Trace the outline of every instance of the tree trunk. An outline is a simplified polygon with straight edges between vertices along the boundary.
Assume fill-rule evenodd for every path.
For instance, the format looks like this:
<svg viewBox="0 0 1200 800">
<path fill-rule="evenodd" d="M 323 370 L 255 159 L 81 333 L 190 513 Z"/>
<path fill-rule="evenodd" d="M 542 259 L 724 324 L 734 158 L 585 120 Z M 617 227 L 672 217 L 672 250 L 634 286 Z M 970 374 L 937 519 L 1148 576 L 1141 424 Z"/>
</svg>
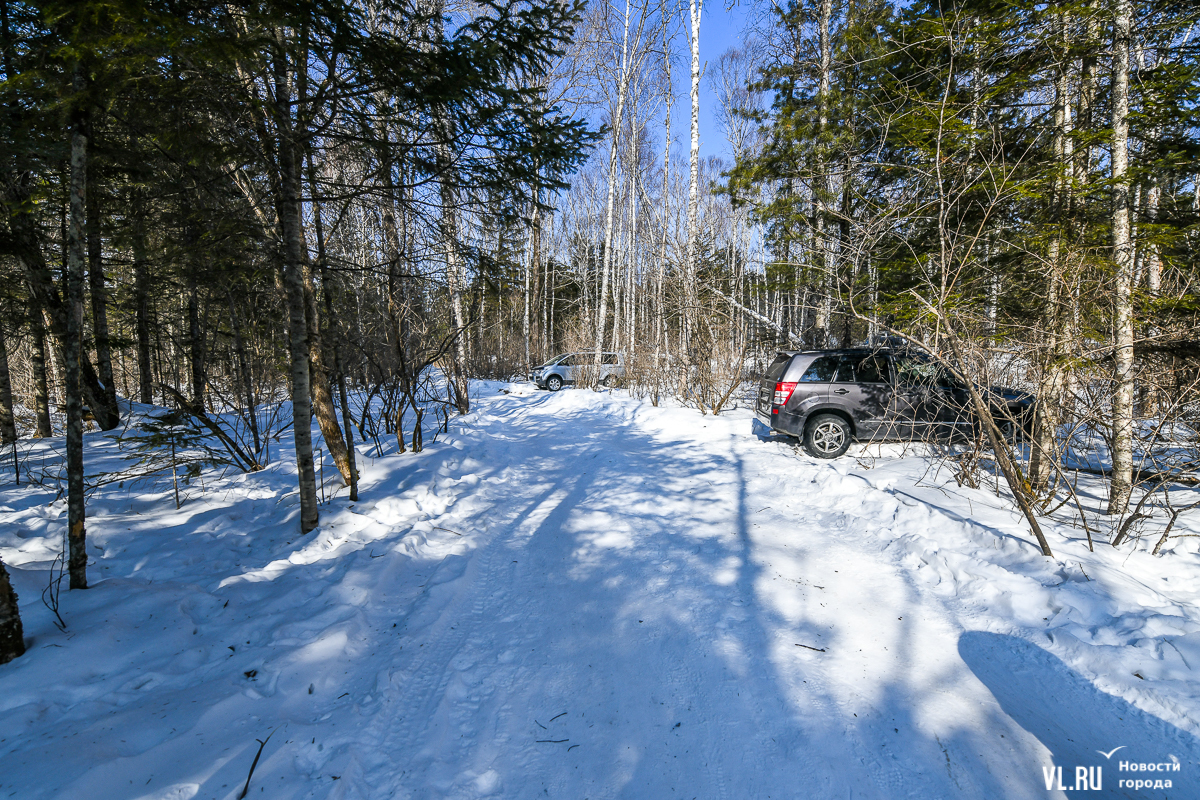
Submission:
<svg viewBox="0 0 1200 800">
<path fill-rule="evenodd" d="M 1059 13 L 1056 22 L 1060 56 L 1056 69 L 1054 108 L 1054 151 L 1056 166 L 1050 208 L 1053 228 L 1047 254 L 1046 300 L 1043 313 L 1045 371 L 1036 407 L 1029 467 L 1029 480 L 1034 492 L 1046 491 L 1051 476 L 1057 468 L 1057 430 L 1061 417 L 1062 396 L 1066 385 L 1066 314 L 1063 307 L 1069 302 L 1072 287 L 1066 279 L 1070 240 L 1066 233 L 1070 213 L 1074 160 L 1068 72 L 1070 44 L 1065 14 Z"/>
<path fill-rule="evenodd" d="M 115 409 L 117 405 L 116 388 L 113 373 L 109 330 L 107 316 L 107 289 L 103 270 L 102 247 L 98 193 L 93 192 L 88 195 L 87 208 L 87 226 L 88 272 L 97 373 L 105 404 Z"/>
<path fill-rule="evenodd" d="M 1153 231 L 1144 245 L 1146 276 L 1146 287 L 1151 297 L 1155 298 L 1159 296 L 1161 290 L 1162 260 L 1158 245 L 1153 239 Z M 1147 191 L 1146 214 L 1147 222 L 1151 225 L 1157 223 L 1161 198 L 1161 188 L 1159 179 L 1157 175 L 1151 175 L 1150 180 L 1150 185 Z M 1154 130 L 1155 139 L 1161 132 Z"/>
<path fill-rule="evenodd" d="M 45 333 L 43 314 L 36 301 L 35 297 L 31 294 L 29 301 L 28 315 L 31 333 L 31 357 L 33 376 L 35 413 L 37 429 L 36 434 L 37 438 L 46 438 L 53 435 L 49 408 L 49 390 L 47 376 Z"/>
<path fill-rule="evenodd" d="M 10 377 L 5 335 L 2 322 L 0 322 L 0 444 L 15 444 L 17 437 L 14 414 L 12 390 Z"/>
<path fill-rule="evenodd" d="M 447 272 L 447 279 L 454 323 L 456 330 L 453 368 L 450 382 L 454 391 L 454 404 L 460 414 L 467 414 L 470 408 L 467 382 L 466 321 L 463 308 L 462 285 L 464 279 L 458 247 L 458 229 L 455 191 L 448 173 L 451 168 L 447 147 L 440 147 L 444 168 L 440 188 L 442 204 L 443 240 Z"/>
<path fill-rule="evenodd" d="M 1111 485 L 1107 514 L 1122 514 L 1127 508 L 1132 490 L 1133 462 L 1134 338 L 1132 285 L 1134 263 L 1130 227 L 1130 179 L 1128 171 L 1129 104 L 1128 100 L 1129 62 L 1132 17 L 1131 0 L 1116 0 L 1113 26 L 1112 181 L 1113 188 L 1112 223 L 1113 258 L 1115 267 L 1114 328 L 1114 392 L 1112 410 L 1113 443 Z"/>
<path fill-rule="evenodd" d="M 66 395 L 66 461 L 68 506 L 69 582 L 70 589 L 86 589 L 85 490 L 83 452 L 83 403 L 80 374 L 83 327 L 83 284 L 87 242 L 86 213 L 88 138 L 87 110 L 77 98 L 70 131 L 70 180 L 64 351 Z M 81 64 L 75 66 L 75 91 L 82 93 L 84 86 L 84 70 Z"/>
<path fill-rule="evenodd" d="M 19 613 L 18 597 L 11 585 L 10 579 L 4 564 L 0 560 L 0 664 L 4 664 L 22 655 L 25 651 L 22 625 Z"/>
<path fill-rule="evenodd" d="M 149 405 L 153 403 L 153 369 L 151 357 L 150 316 L 150 291 L 143 218 L 134 211 L 132 245 L 134 276 L 135 322 L 137 349 L 139 402 Z"/>
<path fill-rule="evenodd" d="M 331 349 L 333 360 L 333 369 L 338 381 L 339 399 L 341 405 L 345 438 L 343 446 L 346 455 L 347 469 L 346 477 L 349 488 L 349 498 L 352 503 L 358 500 L 358 484 L 359 478 L 356 462 L 352 429 L 352 419 L 349 408 L 344 365 L 339 353 L 338 347 L 335 343 Z M 332 325 L 334 318 L 331 290 L 328 281 L 325 241 L 319 203 L 317 202 L 315 181 L 313 181 L 313 205 L 318 247 L 319 274 L 325 303 L 326 318 Z M 310 159 L 310 175 L 312 170 Z"/>
<path fill-rule="evenodd" d="M 314 411 L 327 449 L 344 482 L 350 484 L 350 467 L 346 448 L 334 407 L 329 372 L 326 367 L 325 350 L 321 328 L 320 312 L 317 307 L 311 274 L 305 249 L 305 265 L 303 285 L 310 357 L 310 386 Z"/>
<path fill-rule="evenodd" d="M 690 348 L 694 333 L 697 297 L 696 293 L 698 221 L 699 142 L 699 97 L 701 72 L 700 65 L 699 39 L 703 0 L 689 0 L 691 60 L 691 141 L 689 167 L 690 171 L 687 214 L 687 244 L 684 271 L 684 312 L 683 316 L 684 344 L 682 355 L 687 363 L 691 362 Z"/>
<path fill-rule="evenodd" d="M 818 99 L 818 142 L 816 150 L 816 164 L 817 174 L 813 182 L 816 211 L 816 244 L 822 263 L 822 296 L 820 309 L 816 323 L 817 347 L 823 347 L 828 342 L 832 311 L 832 297 L 834 289 L 834 254 L 828 229 L 827 201 L 832 194 L 832 179 L 829 173 L 826 133 L 828 127 L 829 99 L 831 84 L 832 47 L 831 42 L 832 0 L 820 0 L 818 31 L 819 62 Z"/>
<path fill-rule="evenodd" d="M 531 351 L 531 304 L 536 264 L 537 232 L 539 224 L 539 210 L 535 197 L 531 219 L 527 251 L 524 290 L 523 336 L 524 342 L 524 377 L 528 376 L 532 370 Z"/>
<path fill-rule="evenodd" d="M 629 38 L 629 23 L 630 1 L 626 0 L 625 6 L 624 27 L 616 112 L 612 123 L 612 138 L 610 146 L 605 229 L 603 246 L 600 290 L 598 295 L 594 374 L 598 374 L 604 348 L 610 272 L 611 267 L 618 164 L 618 147 L 623 120 L 625 100 L 628 90 L 630 67 Z"/>
<path fill-rule="evenodd" d="M 262 442 L 257 418 L 255 396 L 252 373 L 245 351 L 240 322 L 232 292 L 227 294 L 235 357 L 238 376 L 248 423 L 251 431 L 254 448 L 255 462 L 261 464 Z"/>
<path fill-rule="evenodd" d="M 325 342 L 321 327 L 320 313 L 316 301 L 305 246 L 306 266 L 304 286 L 311 364 L 310 375 L 313 398 L 317 419 L 328 451 L 345 484 L 349 486 L 354 481 L 353 470 L 334 406 L 329 374 L 325 366 Z M 319 271 L 323 287 L 325 271 L 324 235 L 321 225 L 320 207 L 316 195 L 316 184 L 310 156 L 309 166 L 310 184 L 313 194 L 311 203 L 317 228 Z"/>
<path fill-rule="evenodd" d="M 311 431 L 312 407 L 310 396 L 310 360 L 304 282 L 305 268 L 300 191 L 301 175 L 298 144 L 295 140 L 290 94 L 290 84 L 286 57 L 282 52 L 275 55 L 275 120 L 278 130 L 278 152 L 280 187 L 280 225 L 282 236 L 283 276 L 288 308 L 288 337 L 294 434 L 300 501 L 300 528 L 302 534 L 312 530 L 320 523 Z"/>
<path fill-rule="evenodd" d="M 669 338 L 666 334 L 666 322 L 664 305 L 665 269 L 669 224 L 671 122 L 671 111 L 674 94 L 671 78 L 671 60 L 668 45 L 666 27 L 663 31 L 663 61 L 666 78 L 666 103 L 664 127 L 663 178 L 661 205 L 662 232 L 655 274 L 654 300 L 655 314 L 655 359 L 652 369 L 657 369 L 659 355 L 663 347 L 669 344 Z"/>
<path fill-rule="evenodd" d="M 205 404 L 205 348 L 204 337 L 200 321 L 198 280 L 196 264 L 194 263 L 187 269 L 187 283 L 188 295 L 187 303 L 188 325 L 189 356 L 191 379 L 191 403 L 198 408 L 203 408 Z M 194 253 L 198 245 L 197 237 L 189 237 L 190 252 Z"/>
</svg>

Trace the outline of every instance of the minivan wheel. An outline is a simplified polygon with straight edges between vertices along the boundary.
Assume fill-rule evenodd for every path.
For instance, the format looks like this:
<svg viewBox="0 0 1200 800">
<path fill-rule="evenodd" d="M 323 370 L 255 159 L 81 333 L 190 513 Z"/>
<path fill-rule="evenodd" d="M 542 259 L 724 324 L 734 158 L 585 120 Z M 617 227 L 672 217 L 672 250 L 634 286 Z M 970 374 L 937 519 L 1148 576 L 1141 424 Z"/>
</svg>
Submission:
<svg viewBox="0 0 1200 800">
<path fill-rule="evenodd" d="M 563 385 L 563 381 L 561 377 L 557 375 L 551 375 L 546 380 L 546 386 L 549 391 L 555 392 L 561 389 Z"/>
<path fill-rule="evenodd" d="M 821 414 L 810 420 L 805 430 L 804 445 L 807 452 L 816 458 L 831 459 L 843 455 L 847 450 L 851 442 L 851 432 L 849 424 L 839 416 L 831 414 Z"/>
<path fill-rule="evenodd" d="M 601 382 L 601 385 L 606 388 L 611 388 L 615 386 L 617 382 L 616 376 L 610 373 L 603 378 Z"/>
</svg>

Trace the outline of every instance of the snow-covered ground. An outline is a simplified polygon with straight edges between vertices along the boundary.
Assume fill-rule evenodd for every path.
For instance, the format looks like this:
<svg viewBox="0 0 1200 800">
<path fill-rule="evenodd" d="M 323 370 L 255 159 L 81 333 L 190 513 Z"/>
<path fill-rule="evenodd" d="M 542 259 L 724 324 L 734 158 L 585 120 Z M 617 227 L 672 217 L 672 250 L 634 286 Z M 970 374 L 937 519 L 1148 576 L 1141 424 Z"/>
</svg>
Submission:
<svg viewBox="0 0 1200 800">
<path fill-rule="evenodd" d="M 349 505 L 344 490 L 323 506 L 320 529 L 298 536 L 294 465 L 285 456 L 261 473 L 205 477 L 177 511 L 169 485 L 103 486 L 89 499 L 90 590 L 61 593 L 62 633 L 40 599 L 66 520 L 53 487 L 0 487 L 0 551 L 20 595 L 29 653 L 0 668 L 0 798 L 236 798 L 262 745 L 249 798 L 851 798 L 1200 797 L 1200 560 L 1195 537 L 1171 540 L 1163 557 L 1100 545 L 1090 554 L 1082 532 L 1061 521 L 1044 523 L 1058 560 L 1041 558 L 1019 516 L 988 489 L 963 489 L 899 447 L 876 448 L 867 458 L 819 462 L 768 436 L 744 409 L 713 417 L 636 401 L 619 392 L 537 392 L 528 385 L 480 383 L 473 412 L 423 453 L 365 459 L 361 502 Z M 110 435 L 87 435 L 90 469 L 112 469 L 120 456 Z M 1076 767 L 1091 767 L 1103 791 L 1075 791 Z M 1121 761 L 1159 765 L 1179 771 L 1120 772 Z"/>
</svg>

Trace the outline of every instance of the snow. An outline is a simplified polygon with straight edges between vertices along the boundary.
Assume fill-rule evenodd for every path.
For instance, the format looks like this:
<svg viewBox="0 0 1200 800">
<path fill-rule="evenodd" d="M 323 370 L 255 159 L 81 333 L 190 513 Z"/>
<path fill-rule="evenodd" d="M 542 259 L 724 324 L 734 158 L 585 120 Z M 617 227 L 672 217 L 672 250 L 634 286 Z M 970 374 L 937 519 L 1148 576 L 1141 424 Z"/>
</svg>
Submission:
<svg viewBox="0 0 1200 800">
<path fill-rule="evenodd" d="M 1043 522 L 1057 559 L 1040 556 L 1022 519 L 992 487 L 961 488 L 924 456 L 894 445 L 857 449 L 857 457 L 820 462 L 767 435 L 744 408 L 713 417 L 632 399 L 622 392 L 539 392 L 527 384 L 477 383 L 473 410 L 421 454 L 362 457 L 361 502 L 350 504 L 331 479 L 319 529 L 300 537 L 291 444 L 284 434 L 276 463 L 253 475 L 208 470 L 177 511 L 169 479 L 99 486 L 89 499 L 90 590 L 61 593 L 62 632 L 40 599 L 65 526 L 65 507 L 54 486 L 0 486 L 0 551 L 20 595 L 29 653 L 0 668 L 0 798 L 235 798 L 264 740 L 248 796 L 279 798 L 691 798 L 852 797 L 859 798 L 1200 797 L 1200 567 L 1194 538 L 1173 539 L 1158 558 L 1144 541 L 1118 551 L 1099 541 L 1094 554 L 1064 514 Z M 125 459 L 109 433 L 86 436 L 89 470 L 114 471 Z M 1071 791 L 1075 765 L 1102 766 L 1104 793 Z M 1118 761 L 1170 763 L 1179 760 L 1179 773 L 1119 773 Z M 1172 779 L 1172 790 L 1117 788 L 1124 777 Z M 1067 790 L 1047 790 L 1043 767 L 1062 766 Z M 62 441 L 39 442 L 49 464 Z"/>
</svg>

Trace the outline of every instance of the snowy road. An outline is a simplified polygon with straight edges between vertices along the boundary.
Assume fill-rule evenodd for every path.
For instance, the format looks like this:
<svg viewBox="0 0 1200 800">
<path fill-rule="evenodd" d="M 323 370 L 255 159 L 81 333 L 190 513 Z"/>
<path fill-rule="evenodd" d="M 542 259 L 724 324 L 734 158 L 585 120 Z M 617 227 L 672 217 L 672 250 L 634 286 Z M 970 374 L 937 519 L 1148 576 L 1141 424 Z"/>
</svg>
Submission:
<svg viewBox="0 0 1200 800">
<path fill-rule="evenodd" d="M 1008 510 L 985 492 L 943 498 L 943 511 L 894 490 L 898 473 L 799 457 L 788 444 L 755 436 L 745 411 L 715 418 L 583 390 L 551 394 L 485 383 L 473 414 L 424 454 L 384 458 L 366 467 L 362 503 L 330 503 L 317 534 L 297 541 L 286 471 L 240 477 L 177 510 L 159 498 L 106 495 L 94 505 L 97 587 L 63 597 L 69 633 L 58 634 L 38 600 L 55 514 L 30 495 L 4 495 L 0 547 L 14 574 L 33 647 L 30 655 L 0 669 L 0 797 L 235 798 L 261 741 L 271 734 L 251 782 L 251 797 L 849 798 L 1200 797 L 1200 755 L 1188 692 L 1130 696 L 1117 683 L 1100 688 L 1047 649 L 1059 637 L 1061 654 L 1084 645 L 1052 630 L 1031 644 L 1030 626 L 1048 627 L 1072 591 L 1105 594 L 1072 607 L 1077 612 L 1121 595 L 1123 583 L 1100 587 L 1064 562 L 1040 562 Z M 1117 789 L 1117 761 L 1094 753 L 1123 745 L 1130 761 L 1183 762 L 1172 791 Z M 1180 619 L 1172 635 L 1200 628 L 1168 595 L 1155 594 L 1155 614 L 1109 610 L 1106 622 L 1139 642 L 1163 618 Z M 1103 791 L 1071 791 L 1076 765 L 1103 766 Z M 1068 790 L 1047 789 L 1044 768 L 1058 767 Z M 967 501 L 979 523 L 965 523 L 952 511 Z M 1186 669 L 1152 676 L 1187 683 Z"/>
</svg>

